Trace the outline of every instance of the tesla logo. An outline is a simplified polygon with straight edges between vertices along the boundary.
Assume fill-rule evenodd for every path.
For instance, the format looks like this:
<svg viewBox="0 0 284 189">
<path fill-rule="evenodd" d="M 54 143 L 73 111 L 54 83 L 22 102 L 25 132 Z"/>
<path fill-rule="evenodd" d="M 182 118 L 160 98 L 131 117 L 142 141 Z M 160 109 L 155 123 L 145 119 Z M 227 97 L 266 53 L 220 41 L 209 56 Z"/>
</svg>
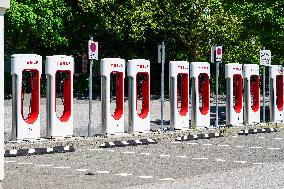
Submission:
<svg viewBox="0 0 284 189">
<path fill-rule="evenodd" d="M 150 66 L 148 65 L 137 65 L 138 68 L 148 68 Z"/>
<path fill-rule="evenodd" d="M 178 66 L 178 68 L 183 69 L 190 69 L 188 67 L 182 66 Z"/>
<path fill-rule="evenodd" d="M 123 64 L 111 64 L 111 67 L 115 67 L 113 68 L 119 67 L 123 67 Z"/>
<path fill-rule="evenodd" d="M 72 63 L 70 62 L 69 62 L 65 61 L 67 62 L 64 61 L 62 62 L 57 62 L 57 65 L 61 66 L 64 65 L 70 65 Z"/>
<path fill-rule="evenodd" d="M 32 62 L 34 61 L 28 61 L 27 64 L 38 64 L 39 62 L 38 61 Z"/>
</svg>

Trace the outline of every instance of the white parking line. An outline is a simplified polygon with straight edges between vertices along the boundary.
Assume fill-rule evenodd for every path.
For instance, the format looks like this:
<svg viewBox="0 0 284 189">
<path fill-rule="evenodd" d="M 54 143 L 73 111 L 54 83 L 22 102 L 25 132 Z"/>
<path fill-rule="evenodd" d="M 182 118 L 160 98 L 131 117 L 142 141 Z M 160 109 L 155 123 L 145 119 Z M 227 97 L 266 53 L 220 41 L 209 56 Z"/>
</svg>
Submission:
<svg viewBox="0 0 284 189">
<path fill-rule="evenodd" d="M 109 171 L 96 171 L 97 173 L 102 174 L 109 174 Z"/>
<path fill-rule="evenodd" d="M 126 152 L 122 152 L 125 154 L 135 154 L 135 151 L 124 151 Z"/>
<path fill-rule="evenodd" d="M 214 144 L 207 143 L 202 145 L 206 146 L 212 146 Z"/>
<path fill-rule="evenodd" d="M 54 165 L 46 164 L 39 164 L 41 165 L 36 165 L 36 167 L 50 167 Z"/>
<path fill-rule="evenodd" d="M 109 152 L 114 152 L 114 150 L 106 150 Z"/>
<path fill-rule="evenodd" d="M 268 150 L 281 150 L 281 148 L 268 148 Z"/>
<path fill-rule="evenodd" d="M 103 149 L 87 149 L 90 151 L 103 151 Z"/>
<path fill-rule="evenodd" d="M 265 137 L 261 136 L 258 138 L 265 139 Z"/>
<path fill-rule="evenodd" d="M 186 144 L 193 145 L 197 145 L 199 143 L 188 143 Z"/>
<path fill-rule="evenodd" d="M 76 169 L 76 171 L 83 172 L 89 171 L 89 169 Z"/>
<path fill-rule="evenodd" d="M 208 160 L 208 158 L 202 157 L 198 158 L 192 158 L 195 160 Z"/>
<path fill-rule="evenodd" d="M 239 163 L 243 164 L 247 162 L 245 161 L 232 161 L 235 163 Z"/>
<path fill-rule="evenodd" d="M 71 169 L 71 167 L 67 167 L 59 166 L 58 167 L 54 167 L 52 168 L 59 169 Z"/>
<path fill-rule="evenodd" d="M 264 165 L 266 163 L 255 162 L 257 163 L 251 163 L 254 165 Z"/>
<path fill-rule="evenodd" d="M 177 141 L 173 141 L 172 144 L 180 144 L 182 142 Z"/>
<path fill-rule="evenodd" d="M 158 156 L 163 157 L 170 157 L 170 155 L 165 154 L 161 154 Z"/>
<path fill-rule="evenodd" d="M 273 138 L 276 140 L 282 140 L 284 138 Z"/>
<path fill-rule="evenodd" d="M 26 162 L 20 162 L 16 164 L 20 165 L 32 165 L 34 163 Z"/>
<path fill-rule="evenodd" d="M 139 176 L 139 178 L 146 179 L 153 179 L 153 176 L 149 176 L 141 175 L 143 176 Z"/>
<path fill-rule="evenodd" d="M 17 161 L 4 161 L 4 163 L 15 163 Z"/>
<path fill-rule="evenodd" d="M 227 160 L 221 159 L 216 159 L 217 162 L 225 162 Z"/>
<path fill-rule="evenodd" d="M 243 148 L 245 146 L 235 146 L 238 148 Z"/>
<path fill-rule="evenodd" d="M 159 179 L 159 181 L 174 181 L 176 179 L 170 178 L 161 178 L 163 179 Z"/>
<path fill-rule="evenodd" d="M 141 155 L 146 155 L 147 156 L 151 153 L 141 153 Z"/>
<path fill-rule="evenodd" d="M 131 176 L 134 174 L 122 173 L 117 173 L 119 174 L 115 174 L 115 175 L 124 177 Z"/>
<path fill-rule="evenodd" d="M 225 145 L 227 144 L 223 145 L 217 145 L 220 147 L 230 147 L 230 145 Z"/>
<path fill-rule="evenodd" d="M 254 149 L 260 149 L 264 147 L 257 146 L 253 146 L 249 148 Z"/>
<path fill-rule="evenodd" d="M 186 156 L 175 156 L 178 158 L 186 158 Z"/>
</svg>

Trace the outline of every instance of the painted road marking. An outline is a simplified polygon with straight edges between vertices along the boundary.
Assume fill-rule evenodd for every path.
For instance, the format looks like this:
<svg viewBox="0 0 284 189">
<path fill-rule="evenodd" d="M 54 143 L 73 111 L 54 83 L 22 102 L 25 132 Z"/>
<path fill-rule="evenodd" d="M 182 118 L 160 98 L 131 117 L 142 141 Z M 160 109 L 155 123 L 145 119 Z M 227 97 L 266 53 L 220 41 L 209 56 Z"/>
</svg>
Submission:
<svg viewBox="0 0 284 189">
<path fill-rule="evenodd" d="M 217 145 L 220 147 L 230 147 L 230 145 L 225 145 L 227 144 L 223 145 Z"/>
<path fill-rule="evenodd" d="M 159 179 L 159 181 L 174 181 L 176 179 L 170 178 L 161 178 L 163 179 Z"/>
<path fill-rule="evenodd" d="M 126 152 L 122 152 L 125 154 L 135 154 L 135 151 L 124 151 Z"/>
<path fill-rule="evenodd" d="M 245 146 L 235 146 L 238 148 L 243 148 Z"/>
<path fill-rule="evenodd" d="M 103 149 L 87 149 L 90 151 L 103 151 Z"/>
<path fill-rule="evenodd" d="M 227 160 L 221 159 L 216 159 L 217 162 L 225 162 Z"/>
<path fill-rule="evenodd" d="M 114 152 L 114 150 L 106 150 L 109 152 Z"/>
<path fill-rule="evenodd" d="M 173 141 L 172 144 L 180 144 L 182 142 L 177 141 Z"/>
<path fill-rule="evenodd" d="M 139 176 L 139 178 L 146 179 L 153 179 L 153 176 L 149 176 L 141 175 L 143 176 Z"/>
<path fill-rule="evenodd" d="M 193 145 L 197 145 L 199 143 L 188 143 L 186 144 Z"/>
<path fill-rule="evenodd" d="M 258 138 L 265 139 L 265 137 L 261 136 Z"/>
<path fill-rule="evenodd" d="M 266 163 L 255 162 L 257 163 L 251 163 L 254 165 L 264 165 Z"/>
<path fill-rule="evenodd" d="M 165 154 L 161 154 L 158 156 L 163 157 L 170 157 L 170 155 Z"/>
<path fill-rule="evenodd" d="M 17 161 L 4 161 L 4 163 L 15 163 Z"/>
<path fill-rule="evenodd" d="M 116 174 L 114 175 L 125 177 L 133 175 L 134 174 L 122 173 L 118 173 L 120 174 Z"/>
<path fill-rule="evenodd" d="M 52 168 L 59 169 L 71 169 L 71 167 L 57 166 L 59 167 L 54 167 Z"/>
<path fill-rule="evenodd" d="M 276 140 L 282 140 L 284 138 L 273 138 Z"/>
<path fill-rule="evenodd" d="M 36 167 L 50 167 L 54 165 L 46 164 L 39 164 L 41 165 L 36 165 Z"/>
<path fill-rule="evenodd" d="M 76 171 L 83 172 L 89 171 L 89 169 L 76 169 Z"/>
<path fill-rule="evenodd" d="M 257 146 L 253 146 L 249 148 L 254 149 L 260 149 L 264 147 Z"/>
<path fill-rule="evenodd" d="M 20 165 L 32 165 L 34 163 L 26 162 L 20 162 L 16 164 Z"/>
<path fill-rule="evenodd" d="M 247 162 L 245 161 L 232 161 L 235 163 L 239 163 L 243 164 Z"/>
<path fill-rule="evenodd" d="M 151 153 L 141 153 L 141 155 L 146 155 L 147 156 Z"/>
<path fill-rule="evenodd" d="M 192 158 L 195 160 L 208 160 L 208 158 L 202 157 L 198 158 Z"/>
<path fill-rule="evenodd" d="M 95 171 L 99 174 L 109 174 L 109 171 Z"/>
<path fill-rule="evenodd" d="M 208 143 L 202 145 L 206 146 L 212 146 L 212 144 Z"/>
<path fill-rule="evenodd" d="M 175 156 L 178 158 L 186 158 L 186 156 Z"/>
<path fill-rule="evenodd" d="M 268 150 L 281 150 L 281 148 L 268 148 Z"/>
</svg>

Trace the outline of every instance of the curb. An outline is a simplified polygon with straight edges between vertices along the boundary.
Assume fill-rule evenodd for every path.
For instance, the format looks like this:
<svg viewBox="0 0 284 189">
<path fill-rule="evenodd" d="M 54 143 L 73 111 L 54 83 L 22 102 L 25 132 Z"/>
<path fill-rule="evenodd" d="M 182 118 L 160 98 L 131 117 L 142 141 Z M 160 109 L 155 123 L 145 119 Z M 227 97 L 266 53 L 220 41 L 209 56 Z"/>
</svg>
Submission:
<svg viewBox="0 0 284 189">
<path fill-rule="evenodd" d="M 240 130 L 238 134 L 239 135 L 247 135 L 252 134 L 263 133 L 267 133 L 276 132 L 278 131 L 274 128 L 265 128 L 261 129 L 254 129 Z"/>
<path fill-rule="evenodd" d="M 153 139 L 140 139 L 138 140 L 132 140 L 122 141 L 106 142 L 103 143 L 98 147 L 103 148 L 110 148 L 119 147 L 134 146 L 141 145 L 156 144 L 158 143 L 157 140 Z"/>
<path fill-rule="evenodd" d="M 37 155 L 50 154 L 59 153 L 74 152 L 75 150 L 73 146 L 68 146 L 69 145 L 65 146 L 58 146 L 47 148 L 36 148 L 28 149 L 10 150 L 5 150 L 4 158 L 5 157 L 15 157 L 20 156 Z"/>
<path fill-rule="evenodd" d="M 219 133 L 212 133 L 204 134 L 200 133 L 202 134 L 192 135 L 187 135 L 176 138 L 175 142 L 176 141 L 188 141 L 202 139 L 206 139 L 215 138 L 224 137 Z"/>
</svg>

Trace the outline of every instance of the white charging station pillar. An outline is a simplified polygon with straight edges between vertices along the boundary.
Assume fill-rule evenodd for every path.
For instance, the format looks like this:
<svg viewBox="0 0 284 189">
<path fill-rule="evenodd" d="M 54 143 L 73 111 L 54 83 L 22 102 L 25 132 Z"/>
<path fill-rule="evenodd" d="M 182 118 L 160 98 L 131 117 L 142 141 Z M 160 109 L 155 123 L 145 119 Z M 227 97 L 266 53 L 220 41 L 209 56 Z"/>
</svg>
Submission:
<svg viewBox="0 0 284 189">
<path fill-rule="evenodd" d="M 256 64 L 244 64 L 243 67 L 244 87 L 244 123 L 247 124 L 259 123 L 260 121 L 260 83 L 259 70 L 259 66 Z"/>
<path fill-rule="evenodd" d="M 127 64 L 127 74 L 129 78 L 128 80 L 129 84 L 128 96 L 129 124 L 129 133 L 142 132 L 150 132 L 150 61 L 142 59 L 135 59 L 133 60 L 129 60 Z M 143 102 L 139 105 L 139 101 Z"/>
<path fill-rule="evenodd" d="M 47 101 L 46 105 L 47 111 L 47 138 L 55 138 L 68 137 L 73 136 L 73 84 L 74 62 L 74 58 L 70 56 L 60 55 L 55 55 L 53 56 L 47 56 L 46 59 L 45 70 L 47 77 Z M 57 113 L 56 98 L 56 94 L 60 92 L 63 103 L 63 111 L 62 115 L 58 116 Z M 60 83 L 60 87 L 57 87 L 56 83 Z"/>
<path fill-rule="evenodd" d="M 12 56 L 11 63 L 12 85 L 12 140 L 22 140 L 24 139 L 29 140 L 36 139 L 40 137 L 40 81 L 42 70 L 42 57 L 38 55 L 32 54 L 16 54 Z M 24 99 L 24 95 L 28 87 L 23 84 L 24 82 L 28 82 L 31 97 L 30 98 L 29 111 L 27 116 L 25 116 L 24 105 L 23 103 Z M 27 76 L 29 81 L 25 81 L 22 77 Z"/>
<path fill-rule="evenodd" d="M 271 65 L 269 68 L 269 74 L 270 90 L 269 88 L 270 94 L 270 101 L 269 105 L 270 109 L 270 122 L 279 123 L 284 121 L 283 101 L 283 66 L 279 65 Z"/>
<path fill-rule="evenodd" d="M 210 126 L 210 64 L 206 62 L 192 62 L 190 65 L 191 88 L 191 102 L 192 108 L 191 115 L 192 113 L 191 124 L 192 126 L 197 128 L 208 127 Z"/>
<path fill-rule="evenodd" d="M 231 63 L 225 65 L 225 69 L 226 87 L 227 92 L 226 99 L 226 125 L 239 126 L 243 123 L 243 76 L 242 65 L 237 63 Z"/>
<path fill-rule="evenodd" d="M 100 65 L 101 79 L 102 87 L 101 91 L 102 109 L 102 134 L 120 134 L 124 133 L 124 88 L 125 66 L 125 60 L 118 58 L 106 58 L 101 60 Z M 114 112 L 111 112 L 111 85 L 114 86 L 115 96 L 115 107 Z"/>
<path fill-rule="evenodd" d="M 3 180 L 4 178 L 4 16 L 5 10 L 9 9 L 10 7 L 10 0 L 1 0 L 0 3 L 0 83 L 0 125 L 2 125 L 0 128 L 0 154 L 1 152 L 0 159 L 0 180 Z"/>
<path fill-rule="evenodd" d="M 189 129 L 189 62 L 185 61 L 170 61 L 169 64 L 169 81 L 170 105 L 171 125 L 171 129 L 184 130 Z"/>
</svg>

